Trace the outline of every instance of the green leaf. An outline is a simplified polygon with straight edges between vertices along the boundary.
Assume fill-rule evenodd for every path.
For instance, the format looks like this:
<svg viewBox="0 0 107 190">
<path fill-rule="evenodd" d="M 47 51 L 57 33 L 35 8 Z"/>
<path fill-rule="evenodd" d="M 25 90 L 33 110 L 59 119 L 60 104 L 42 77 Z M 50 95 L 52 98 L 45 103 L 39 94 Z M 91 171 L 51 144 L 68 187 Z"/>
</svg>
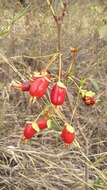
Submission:
<svg viewBox="0 0 107 190">
<path fill-rule="evenodd" d="M 85 85 L 86 79 L 81 79 L 80 82 L 80 87 L 83 87 L 84 83 Z"/>
<path fill-rule="evenodd" d="M 29 5 L 25 8 L 24 8 L 15 15 L 12 20 L 12 24 L 13 24 L 18 20 L 25 15 L 27 15 L 25 14 L 29 11 L 30 5 Z"/>
<path fill-rule="evenodd" d="M 0 37 L 8 35 L 10 31 L 11 27 L 15 22 L 21 18 L 29 11 L 30 5 L 28 6 L 27 7 L 22 9 L 22 10 L 15 14 L 15 15 L 7 25 L 3 26 L 1 26 L 0 31 Z"/>
<path fill-rule="evenodd" d="M 53 120 L 50 119 L 47 121 L 48 129 L 53 129 L 55 124 L 53 121 Z"/>
<path fill-rule="evenodd" d="M 96 189 L 97 190 L 97 189 L 102 187 L 102 180 L 98 177 L 95 181 L 93 185 L 94 189 L 95 187 Z"/>
<path fill-rule="evenodd" d="M 95 90 L 99 91 L 100 88 L 98 84 L 97 80 L 93 79 L 90 79 L 90 80 L 92 84 L 95 89 Z"/>
<path fill-rule="evenodd" d="M 0 37 L 4 36 L 8 34 L 10 30 L 10 26 L 4 26 L 6 27 L 2 27 L 0 30 Z"/>
<path fill-rule="evenodd" d="M 48 129 L 53 129 L 57 131 L 59 131 L 59 129 L 56 123 L 54 122 L 56 121 L 54 121 L 50 119 L 49 119 L 47 123 Z"/>
<path fill-rule="evenodd" d="M 107 16 L 104 16 L 102 20 L 104 24 L 107 24 Z"/>
<path fill-rule="evenodd" d="M 102 7 L 94 5 L 95 6 L 91 6 L 90 8 L 93 13 L 101 13 L 102 11 Z"/>
<path fill-rule="evenodd" d="M 98 30 L 100 38 L 101 39 L 105 41 L 106 43 L 107 41 L 107 25 L 102 25 L 104 26 L 101 26 Z"/>
</svg>

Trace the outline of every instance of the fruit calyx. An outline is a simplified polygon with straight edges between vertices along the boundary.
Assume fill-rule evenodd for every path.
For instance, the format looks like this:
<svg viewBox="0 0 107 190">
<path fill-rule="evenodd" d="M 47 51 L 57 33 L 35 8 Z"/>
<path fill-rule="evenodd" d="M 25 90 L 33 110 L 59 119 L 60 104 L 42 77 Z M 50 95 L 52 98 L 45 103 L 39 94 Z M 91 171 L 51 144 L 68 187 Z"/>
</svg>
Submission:
<svg viewBox="0 0 107 190">
<path fill-rule="evenodd" d="M 38 125 L 34 120 L 32 123 L 32 127 L 35 131 L 39 132 L 40 130 Z"/>
<path fill-rule="evenodd" d="M 66 86 L 60 81 L 58 81 L 57 84 L 58 87 L 66 89 Z"/>
<path fill-rule="evenodd" d="M 51 82 L 51 81 L 48 77 L 48 76 L 43 77 L 49 82 Z"/>
<path fill-rule="evenodd" d="M 84 90 L 80 90 L 82 91 L 80 92 L 82 96 L 82 98 L 87 97 L 94 97 L 95 96 L 95 92 L 91 91 Z"/>
<path fill-rule="evenodd" d="M 65 126 L 68 132 L 73 133 L 75 132 L 74 127 L 71 126 L 73 125 L 71 125 L 67 123 L 66 125 L 65 123 Z"/>
<path fill-rule="evenodd" d="M 34 72 L 33 77 L 46 77 L 50 76 L 48 72 L 43 71 L 41 72 Z"/>
</svg>

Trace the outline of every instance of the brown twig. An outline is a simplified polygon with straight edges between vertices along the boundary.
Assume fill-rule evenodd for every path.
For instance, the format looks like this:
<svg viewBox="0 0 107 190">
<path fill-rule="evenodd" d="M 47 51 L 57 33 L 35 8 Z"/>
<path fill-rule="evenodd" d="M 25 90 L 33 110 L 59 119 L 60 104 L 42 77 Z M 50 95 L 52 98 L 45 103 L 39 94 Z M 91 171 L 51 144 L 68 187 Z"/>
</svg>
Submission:
<svg viewBox="0 0 107 190">
<path fill-rule="evenodd" d="M 54 19 L 56 24 L 57 30 L 57 46 L 58 52 L 61 52 L 61 29 L 63 21 L 65 15 L 68 2 L 69 1 L 65 0 L 63 3 L 62 1 L 63 7 L 60 15 L 58 15 L 56 14 L 54 9 L 50 0 L 47 0 L 47 2 L 49 6 Z M 62 65 L 61 56 L 59 53 L 59 59 L 58 70 L 59 68 L 60 75 L 59 80 L 61 78 L 62 74 Z"/>
</svg>

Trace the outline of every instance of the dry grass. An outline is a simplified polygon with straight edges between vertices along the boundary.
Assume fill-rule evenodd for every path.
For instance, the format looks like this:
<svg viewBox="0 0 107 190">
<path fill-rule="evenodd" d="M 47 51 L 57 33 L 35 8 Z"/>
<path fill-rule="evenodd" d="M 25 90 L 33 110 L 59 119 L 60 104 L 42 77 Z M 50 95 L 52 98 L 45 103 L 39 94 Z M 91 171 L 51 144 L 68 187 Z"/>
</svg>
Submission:
<svg viewBox="0 0 107 190">
<path fill-rule="evenodd" d="M 106 84 L 107 78 L 107 46 L 104 39 L 100 37 L 98 30 L 103 24 L 103 19 L 107 13 L 106 8 L 106 1 L 97 1 L 91 2 L 87 0 L 82 5 L 80 1 L 73 1 L 69 3 L 68 11 L 63 23 L 62 42 L 62 48 L 64 63 L 64 69 L 66 69 L 71 60 L 69 49 L 71 46 L 78 47 L 77 65 L 75 67 L 75 80 L 78 84 L 78 79 L 85 78 L 86 82 L 85 87 L 96 91 L 98 103 L 92 108 L 86 107 L 77 95 L 77 91 L 75 89 L 75 85 L 70 82 L 69 87 L 69 97 L 72 105 L 73 113 L 69 111 L 68 103 L 66 102 L 63 107 L 63 111 L 70 122 L 71 120 L 76 129 L 76 133 L 78 144 L 72 144 L 69 148 L 64 146 L 57 135 L 51 130 L 34 137 L 32 141 L 27 144 L 20 141 L 24 123 L 29 120 L 33 120 L 42 110 L 46 103 L 46 99 L 32 105 L 32 107 L 28 105 L 29 99 L 29 95 L 10 88 L 9 85 L 13 79 L 20 80 L 29 76 L 29 72 L 36 70 L 40 70 L 46 67 L 47 62 L 49 62 L 49 56 L 45 56 L 56 52 L 56 46 L 57 42 L 54 22 L 50 12 L 46 3 L 41 0 L 41 4 L 32 0 L 30 10 L 28 13 L 24 12 L 20 19 L 18 18 L 8 31 L 8 35 L 1 36 L 0 42 L 1 46 L 0 55 L 0 136 L 0 190 L 72 190 L 86 190 L 90 189 L 97 190 L 107 190 L 107 126 L 107 107 L 107 88 Z M 0 20 L 2 21 L 1 25 L 5 26 L 16 12 L 19 14 L 20 10 L 22 11 L 22 6 L 15 0 L 11 7 L 11 2 L 4 1 L 1 5 L 1 11 Z M 54 75 L 57 69 L 55 63 L 51 68 L 51 70 Z M 61 127 L 58 117 L 57 119 L 58 125 Z"/>
</svg>

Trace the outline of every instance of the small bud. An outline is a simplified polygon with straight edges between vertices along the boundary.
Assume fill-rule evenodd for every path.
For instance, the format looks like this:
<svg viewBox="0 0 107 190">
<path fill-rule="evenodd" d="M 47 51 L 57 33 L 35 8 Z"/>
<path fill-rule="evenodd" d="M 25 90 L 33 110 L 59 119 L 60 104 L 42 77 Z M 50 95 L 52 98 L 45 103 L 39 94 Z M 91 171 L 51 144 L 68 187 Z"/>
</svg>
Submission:
<svg viewBox="0 0 107 190">
<path fill-rule="evenodd" d="M 76 53 L 77 52 L 77 48 L 72 48 L 74 47 L 70 48 L 71 52 L 72 53 Z"/>
</svg>

